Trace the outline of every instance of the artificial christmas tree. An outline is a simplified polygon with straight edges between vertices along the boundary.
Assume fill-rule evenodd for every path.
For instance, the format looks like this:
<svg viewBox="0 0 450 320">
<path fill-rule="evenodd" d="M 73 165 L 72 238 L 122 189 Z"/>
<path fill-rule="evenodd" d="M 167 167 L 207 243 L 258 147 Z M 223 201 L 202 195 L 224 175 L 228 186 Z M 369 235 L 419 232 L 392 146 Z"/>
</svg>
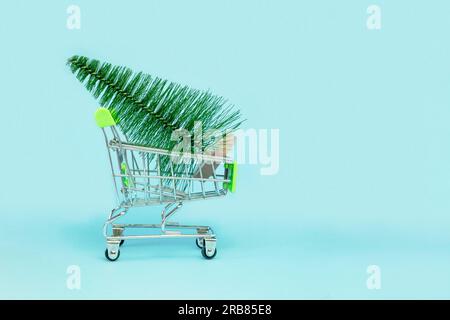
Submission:
<svg viewBox="0 0 450 320">
<path fill-rule="evenodd" d="M 116 119 L 119 126 L 130 142 L 147 146 L 170 150 L 178 143 L 172 136 L 174 130 L 182 129 L 192 134 L 196 125 L 201 124 L 203 132 L 210 132 L 214 130 L 222 135 L 227 134 L 238 128 L 242 122 L 240 112 L 231 105 L 223 98 L 206 91 L 198 90 L 140 72 L 135 73 L 127 67 L 115 66 L 82 56 L 76 55 L 68 59 L 67 63 L 80 82 L 85 84 L 86 89 L 99 101 L 100 105 L 109 109 Z M 200 146 L 196 145 L 192 152 L 203 152 L 223 137 L 209 136 L 200 140 Z"/>
</svg>

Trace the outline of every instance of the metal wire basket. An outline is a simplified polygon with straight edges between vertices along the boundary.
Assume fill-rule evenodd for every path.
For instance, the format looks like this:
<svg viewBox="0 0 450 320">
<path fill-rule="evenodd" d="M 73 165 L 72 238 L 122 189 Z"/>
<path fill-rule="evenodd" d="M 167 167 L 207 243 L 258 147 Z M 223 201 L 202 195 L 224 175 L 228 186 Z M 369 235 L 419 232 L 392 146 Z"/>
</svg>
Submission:
<svg viewBox="0 0 450 320">
<path fill-rule="evenodd" d="M 126 136 L 117 128 L 116 122 L 107 108 L 98 108 L 95 114 L 97 124 L 103 132 L 108 153 L 115 190 L 118 198 L 118 206 L 112 210 L 104 226 L 103 232 L 107 242 L 106 258 L 111 261 L 117 260 L 120 255 L 120 246 L 127 240 L 154 238 L 193 238 L 200 249 L 204 258 L 209 259 L 214 258 L 217 252 L 216 245 L 216 236 L 211 226 L 197 225 L 185 225 L 168 221 L 182 205 L 186 201 L 211 199 L 227 195 L 229 191 L 234 192 L 236 187 L 237 164 L 228 158 L 201 154 L 183 153 L 137 145 L 129 142 Z M 153 205 L 164 205 L 161 215 L 161 223 L 155 224 L 121 224 L 115 223 L 118 219 L 126 215 L 131 208 L 136 207 L 151 206 Z M 129 234 L 125 230 L 137 228 L 151 229 L 155 232 L 149 234 Z"/>
</svg>

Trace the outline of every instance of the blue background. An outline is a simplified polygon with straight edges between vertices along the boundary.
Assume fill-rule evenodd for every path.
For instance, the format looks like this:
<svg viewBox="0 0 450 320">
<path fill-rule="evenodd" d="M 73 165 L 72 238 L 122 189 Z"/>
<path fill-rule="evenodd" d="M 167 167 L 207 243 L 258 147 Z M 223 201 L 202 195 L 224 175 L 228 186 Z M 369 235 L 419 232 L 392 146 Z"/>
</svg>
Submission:
<svg viewBox="0 0 450 320">
<path fill-rule="evenodd" d="M 448 196 L 450 184 L 450 90 L 449 1 L 253 1 L 75 1 L 4 1 L 0 4 L 1 184 L 0 298 L 151 298 L 155 299 L 280 298 L 450 298 L 450 201 Z M 245 128 L 280 129 L 280 169 L 277 175 L 261 176 L 259 165 L 241 165 L 238 192 L 222 200 L 186 204 L 178 217 L 181 222 L 210 223 L 218 233 L 218 256 L 206 262 L 190 240 L 128 242 L 116 264 L 105 261 L 101 227 L 115 201 L 102 137 L 92 118 L 97 103 L 69 71 L 64 61 L 75 53 L 143 71 L 223 95 L 240 107 L 247 120 Z M 366 28 L 367 6 L 381 5 L 382 30 L 371 31 Z M 67 8 L 71 3 L 81 6 L 81 30 L 66 29 Z M 381 290 L 366 289 L 366 267 L 373 264 L 381 268 Z M 81 290 L 68 290 L 66 269 L 70 264 L 81 267 Z M 133 211 L 131 221 L 158 221 L 159 208 Z"/>
</svg>

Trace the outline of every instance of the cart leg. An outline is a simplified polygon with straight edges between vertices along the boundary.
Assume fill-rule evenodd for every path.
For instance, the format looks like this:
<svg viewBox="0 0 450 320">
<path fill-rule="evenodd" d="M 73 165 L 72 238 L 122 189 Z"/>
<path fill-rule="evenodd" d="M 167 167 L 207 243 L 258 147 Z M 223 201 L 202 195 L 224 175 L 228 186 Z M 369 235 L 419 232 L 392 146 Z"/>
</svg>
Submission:
<svg viewBox="0 0 450 320">
<path fill-rule="evenodd" d="M 196 244 L 201 250 L 203 247 L 205 236 L 206 238 L 209 232 L 209 228 L 203 227 L 201 227 L 196 229 L 197 233 L 200 237 L 197 237 L 196 240 Z"/>
<path fill-rule="evenodd" d="M 113 237 L 116 237 L 120 239 L 120 241 L 119 245 L 122 246 L 124 242 L 124 240 L 119 238 L 123 237 L 122 236 L 124 231 L 124 228 L 122 227 L 117 227 L 116 225 L 112 225 Z"/>
<path fill-rule="evenodd" d="M 168 219 L 174 215 L 176 211 L 182 207 L 183 205 L 182 201 L 177 203 L 171 203 L 167 205 L 166 205 L 161 214 L 161 220 L 162 218 L 161 225 L 161 229 L 162 233 L 167 233 L 166 228 L 166 224 L 168 223 Z"/>
<path fill-rule="evenodd" d="M 114 227 L 113 222 L 119 218 L 126 214 L 128 209 L 120 207 L 117 208 L 112 210 L 110 215 L 108 219 L 104 224 L 103 230 L 103 234 L 105 238 L 108 238 L 108 226 L 113 226 L 114 229 Z M 115 214 L 115 213 L 120 210 L 122 210 L 117 214 Z"/>
</svg>

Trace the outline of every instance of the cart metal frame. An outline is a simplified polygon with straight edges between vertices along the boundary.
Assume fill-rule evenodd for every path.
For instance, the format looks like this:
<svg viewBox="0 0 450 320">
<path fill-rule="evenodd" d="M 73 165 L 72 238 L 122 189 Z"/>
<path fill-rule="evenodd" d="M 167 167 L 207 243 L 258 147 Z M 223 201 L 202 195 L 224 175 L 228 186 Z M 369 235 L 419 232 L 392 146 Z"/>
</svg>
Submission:
<svg viewBox="0 0 450 320">
<path fill-rule="evenodd" d="M 176 152 L 129 143 L 126 135 L 119 131 L 115 121 L 108 109 L 104 108 L 98 108 L 95 114 L 96 123 L 102 130 L 107 148 L 114 186 L 118 201 L 118 206 L 112 210 L 103 226 L 103 232 L 107 245 L 105 255 L 108 260 L 113 261 L 119 259 L 121 246 L 125 241 L 132 240 L 162 238 L 189 238 L 194 239 L 204 258 L 209 259 L 214 258 L 217 252 L 216 243 L 216 235 L 210 226 L 202 225 L 186 225 L 169 221 L 186 201 L 213 199 L 227 195 L 229 191 L 235 191 L 237 172 L 237 164 L 229 158 L 208 155 Z M 157 224 L 140 224 L 116 223 L 119 219 L 123 217 L 134 207 L 154 206 L 155 205 L 164 205 L 161 214 L 161 222 Z M 155 232 L 146 234 L 127 234 L 129 229 L 148 229 Z M 204 177 L 204 172 L 212 173 L 211 177 Z M 210 166 L 207 171 L 203 170 L 206 166 Z"/>
</svg>

